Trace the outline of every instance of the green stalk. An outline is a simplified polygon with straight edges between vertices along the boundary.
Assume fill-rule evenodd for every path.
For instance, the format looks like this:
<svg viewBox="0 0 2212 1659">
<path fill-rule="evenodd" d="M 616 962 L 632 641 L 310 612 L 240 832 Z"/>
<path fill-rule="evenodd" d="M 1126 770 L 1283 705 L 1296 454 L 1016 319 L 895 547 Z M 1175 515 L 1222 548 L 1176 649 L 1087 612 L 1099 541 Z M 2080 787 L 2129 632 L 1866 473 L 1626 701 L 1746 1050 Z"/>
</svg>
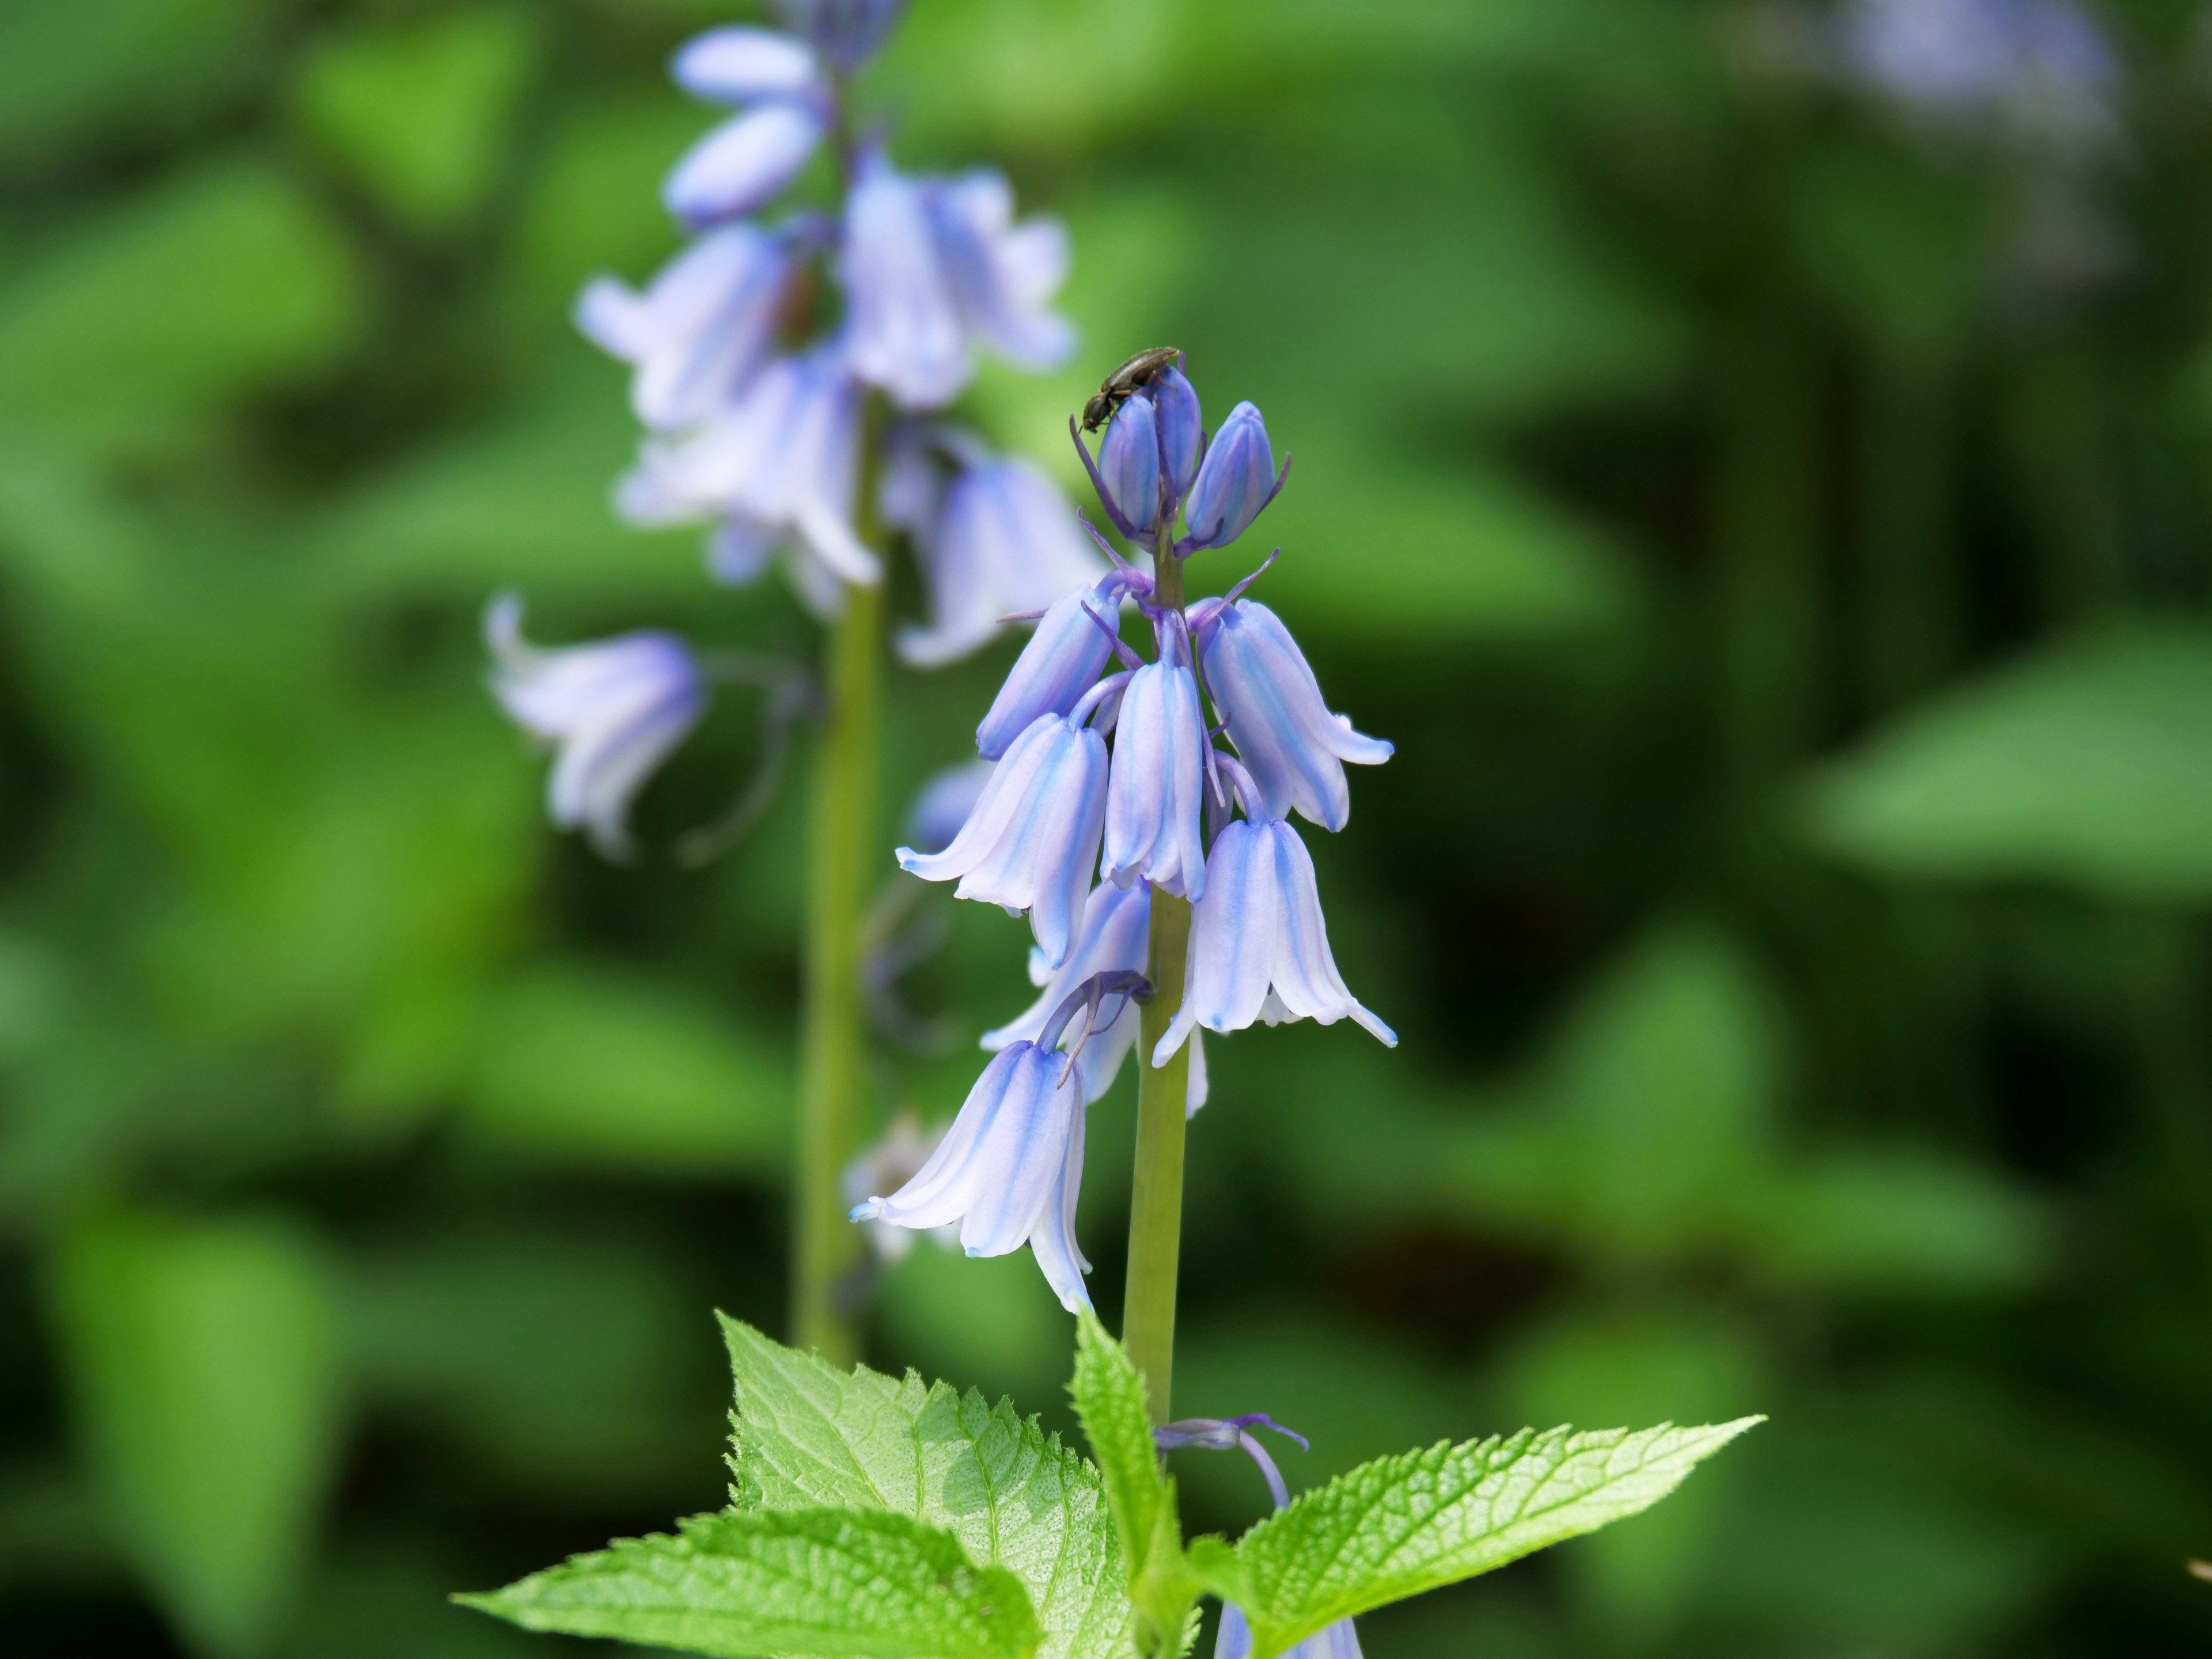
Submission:
<svg viewBox="0 0 2212 1659">
<path fill-rule="evenodd" d="M 1138 1123 L 1122 1340 L 1133 1364 L 1146 1380 L 1150 1413 L 1157 1425 L 1169 1420 L 1180 1245 L 1190 1042 L 1187 1042 L 1166 1066 L 1155 1069 L 1149 1056 L 1182 1001 L 1191 909 L 1188 901 L 1153 890 L 1146 975 L 1154 989 L 1141 1010 L 1138 1060 Z M 1180 609 L 1183 602 L 1182 569 L 1164 531 L 1157 538 L 1155 602 L 1164 608 Z"/>
<path fill-rule="evenodd" d="M 886 858 L 877 826 L 885 599 L 881 582 L 871 586 L 845 585 L 843 608 L 829 640 L 826 711 L 815 762 L 805 946 L 800 1091 L 790 1324 L 793 1346 L 814 1349 L 834 1365 L 848 1366 L 859 1359 L 858 1330 L 838 1294 L 858 1265 L 860 1236 L 846 1218 L 842 1173 L 859 1148 L 867 1036 L 858 961 L 866 908 Z M 855 528 L 865 544 L 880 540 L 874 514 L 878 416 L 872 410 L 866 420 Z"/>
</svg>

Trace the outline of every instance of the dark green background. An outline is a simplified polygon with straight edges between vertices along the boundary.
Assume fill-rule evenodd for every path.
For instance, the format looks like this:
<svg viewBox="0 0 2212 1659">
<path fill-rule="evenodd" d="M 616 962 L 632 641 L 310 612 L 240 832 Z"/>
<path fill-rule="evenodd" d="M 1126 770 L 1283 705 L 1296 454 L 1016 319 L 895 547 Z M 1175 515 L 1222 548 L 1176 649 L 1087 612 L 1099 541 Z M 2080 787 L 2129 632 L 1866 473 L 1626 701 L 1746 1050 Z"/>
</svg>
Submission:
<svg viewBox="0 0 2212 1659">
<path fill-rule="evenodd" d="M 994 160 L 1073 231 L 1080 360 L 1048 382 L 987 372 L 967 404 L 978 425 L 1070 474 L 1062 423 L 1103 368 L 1145 344 L 1180 343 L 1213 418 L 1251 397 L 1297 468 L 1258 533 L 1193 571 L 1216 589 L 1281 543 L 1262 592 L 1304 641 L 1333 703 L 1399 746 L 1337 838 L 1309 831 L 1346 976 L 1405 1039 L 1391 1054 L 1349 1026 L 1255 1030 L 1212 1048 L 1214 1097 L 1192 1134 L 1180 1408 L 1271 1412 L 1314 1439 L 1283 1459 L 1294 1487 L 1382 1450 L 1523 1424 L 1773 1418 L 1653 1517 L 1365 1624 L 1374 1658 L 2195 1655 L 2212 1633 L 2212 1589 L 2182 1573 L 2212 1542 L 2212 1067 L 2204 902 L 2212 897 L 2212 82 L 2197 8 L 2141 2 L 2104 13 L 2130 67 L 2127 140 L 2072 182 L 2127 257 L 2075 289 L 2022 275 L 2017 249 L 2049 170 L 1971 138 L 1924 143 L 1850 99 L 1760 70 L 1759 13 L 1674 0 L 924 0 L 864 89 L 914 167 Z M 720 9 L 666 0 L 444 5 L 370 0 L 11 0 L 0 14 L 0 1642 L 11 1654 L 443 1659 L 548 1650 L 439 1600 L 720 1501 L 723 1389 L 710 1307 L 779 1325 L 803 794 L 706 872 L 667 856 L 738 787 L 757 745 L 747 692 L 726 700 L 641 806 L 646 861 L 610 869 L 540 823 L 540 766 L 486 697 L 476 618 L 495 587 L 520 588 L 547 640 L 666 622 L 706 643 L 811 653 L 816 634 L 780 586 L 710 588 L 691 538 L 623 531 L 605 505 L 633 435 L 620 373 L 572 336 L 564 307 L 590 271 L 645 276 L 672 247 L 657 179 L 712 115 L 665 85 L 667 52 Z M 923 1246 L 881 1285 L 871 1351 L 1064 1413 L 1070 1328 L 1024 1256 L 973 1264 Z M 949 1114 L 980 1063 L 968 1040 L 1026 1002 L 1021 925 L 938 892 L 952 938 L 907 994 L 958 1036 L 944 1054 L 884 1054 L 879 1103 Z M 1008 655 L 893 683 L 886 799 L 960 755 Z M 1095 1112 L 1082 1227 L 1103 1307 L 1116 1308 L 1131 1111 L 1127 1078 Z M 1195 1525 L 1237 1527 L 1265 1501 L 1248 1468 L 1190 1454 L 1182 1472 Z"/>
</svg>

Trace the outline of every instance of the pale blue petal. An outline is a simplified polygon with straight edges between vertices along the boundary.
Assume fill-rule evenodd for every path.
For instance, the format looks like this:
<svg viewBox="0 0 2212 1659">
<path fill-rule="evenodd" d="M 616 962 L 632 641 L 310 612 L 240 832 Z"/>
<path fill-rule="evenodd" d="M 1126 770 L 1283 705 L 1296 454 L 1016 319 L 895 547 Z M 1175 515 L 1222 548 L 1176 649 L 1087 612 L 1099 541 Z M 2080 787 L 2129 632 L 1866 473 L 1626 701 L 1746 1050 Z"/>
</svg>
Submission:
<svg viewBox="0 0 2212 1659">
<path fill-rule="evenodd" d="M 813 108 L 797 103 L 780 102 L 763 106 L 718 125 L 680 160 L 664 186 L 664 202 L 669 211 L 689 225 L 701 226 L 750 213 L 780 193 L 803 167 L 827 131 L 826 119 Z"/>
</svg>

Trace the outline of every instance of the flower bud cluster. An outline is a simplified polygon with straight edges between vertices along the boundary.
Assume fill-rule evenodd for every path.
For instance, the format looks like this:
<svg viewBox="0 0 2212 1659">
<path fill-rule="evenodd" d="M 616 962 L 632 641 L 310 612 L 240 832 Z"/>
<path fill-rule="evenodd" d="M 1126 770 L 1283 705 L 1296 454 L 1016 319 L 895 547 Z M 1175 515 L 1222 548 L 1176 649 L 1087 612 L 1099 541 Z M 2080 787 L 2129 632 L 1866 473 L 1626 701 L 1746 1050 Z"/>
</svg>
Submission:
<svg viewBox="0 0 2212 1659">
<path fill-rule="evenodd" d="M 1192 904 L 1182 1000 L 1143 1063 L 1159 1068 L 1190 1043 L 1189 1110 L 1206 1099 L 1200 1030 L 1226 1034 L 1262 1021 L 1352 1019 L 1390 1046 L 1396 1036 L 1349 993 L 1330 951 L 1314 866 L 1290 814 L 1334 832 L 1349 821 L 1346 764 L 1381 764 L 1393 750 L 1329 709 L 1304 655 L 1280 619 L 1243 590 L 1185 605 L 1177 599 L 1182 558 L 1241 537 L 1282 486 L 1262 416 L 1241 403 L 1207 441 L 1197 396 L 1178 363 L 1128 392 L 1113 412 L 1096 459 L 1076 437 L 1109 521 L 1153 555 L 1153 572 L 1118 556 L 1105 575 L 1068 586 L 1047 608 L 977 730 L 977 751 L 995 768 L 958 832 L 937 850 L 899 849 L 904 869 L 1029 919 L 1039 1002 L 982 1040 L 999 1054 L 969 1096 L 946 1139 L 945 1170 L 855 1209 L 855 1218 L 940 1226 L 973 1205 L 994 1220 L 962 1237 L 972 1255 L 1031 1244 L 1065 1306 L 1087 1306 L 1071 1234 L 1077 1177 L 1052 1187 L 1037 1163 L 1079 1147 L 1085 1107 L 1105 1091 L 1137 1038 L 1152 912 L 1163 894 Z M 1150 626 L 1149 659 L 1121 636 L 1125 604 Z M 1041 1196 L 1001 1225 L 1001 1186 Z M 1039 1065 L 1056 1065 L 1053 1088 L 1041 1091 Z"/>
</svg>

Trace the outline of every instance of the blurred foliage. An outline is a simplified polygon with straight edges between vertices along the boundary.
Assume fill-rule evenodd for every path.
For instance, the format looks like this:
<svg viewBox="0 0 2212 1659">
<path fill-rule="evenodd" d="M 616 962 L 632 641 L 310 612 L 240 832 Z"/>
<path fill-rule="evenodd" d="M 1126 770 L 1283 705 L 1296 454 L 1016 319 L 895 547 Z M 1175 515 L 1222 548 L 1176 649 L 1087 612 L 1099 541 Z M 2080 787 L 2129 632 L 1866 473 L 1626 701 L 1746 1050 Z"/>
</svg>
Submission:
<svg viewBox="0 0 2212 1659">
<path fill-rule="evenodd" d="M 1769 10 L 1664 0 L 922 0 L 866 88 L 915 165 L 996 160 L 1074 233 L 1079 361 L 1044 381 L 988 372 L 969 402 L 977 424 L 1075 477 L 1060 434 L 1103 364 L 1170 338 L 1217 413 L 1249 396 L 1297 460 L 1265 592 L 1306 643 L 1333 702 L 1400 746 L 1316 856 L 1347 978 L 1407 1038 L 1393 1055 L 1340 1029 L 1261 1030 L 1211 1049 L 1215 1097 L 1194 1128 L 1180 1410 L 1270 1413 L 1310 1436 L 1294 1486 L 1408 1443 L 1557 1421 L 1773 1419 L 1656 1519 L 1370 1621 L 1369 1652 L 1516 1659 L 2199 1653 L 2212 1598 L 2179 1565 L 2212 1549 L 2212 971 L 2201 908 L 2212 891 L 2212 83 L 2197 5 L 2131 0 L 2100 13 L 2130 66 L 2124 148 L 2063 181 L 1970 135 L 1934 138 L 1776 66 Z M 795 788 L 732 857 L 687 872 L 665 849 L 723 806 L 753 759 L 755 710 L 735 692 L 644 803 L 645 862 L 611 870 L 541 828 L 538 764 L 488 706 L 474 629 L 492 588 L 519 587 L 548 640 L 667 622 L 720 646 L 805 653 L 813 632 L 786 593 L 710 588 L 691 538 L 624 532 L 605 507 L 633 434 L 619 374 L 572 337 L 566 307 L 593 270 L 642 276 L 673 246 L 657 179 L 711 115 L 666 86 L 668 51 L 724 9 L 700 0 L 89 0 L 0 8 L 0 1614 L 21 1654 L 494 1656 L 533 1645 L 439 1600 L 714 1503 L 724 1390 L 709 1308 L 777 1327 L 802 818 Z M 1054 1401 L 1073 1333 L 1024 1261 L 970 1264 L 924 1243 L 878 1281 L 873 1359 Z M 1028 1001 L 1019 925 L 935 895 L 950 939 L 904 993 L 961 1041 L 884 1062 L 879 1103 L 949 1114 L 976 1069 L 968 1039 Z M 1005 650 L 894 692 L 886 799 L 963 753 Z M 1097 1107 L 1083 1230 L 1102 1308 L 1118 1305 L 1128 1083 Z M 1191 1529 L 1240 1525 L 1265 1499 L 1233 1459 L 1182 1469 Z"/>
</svg>

